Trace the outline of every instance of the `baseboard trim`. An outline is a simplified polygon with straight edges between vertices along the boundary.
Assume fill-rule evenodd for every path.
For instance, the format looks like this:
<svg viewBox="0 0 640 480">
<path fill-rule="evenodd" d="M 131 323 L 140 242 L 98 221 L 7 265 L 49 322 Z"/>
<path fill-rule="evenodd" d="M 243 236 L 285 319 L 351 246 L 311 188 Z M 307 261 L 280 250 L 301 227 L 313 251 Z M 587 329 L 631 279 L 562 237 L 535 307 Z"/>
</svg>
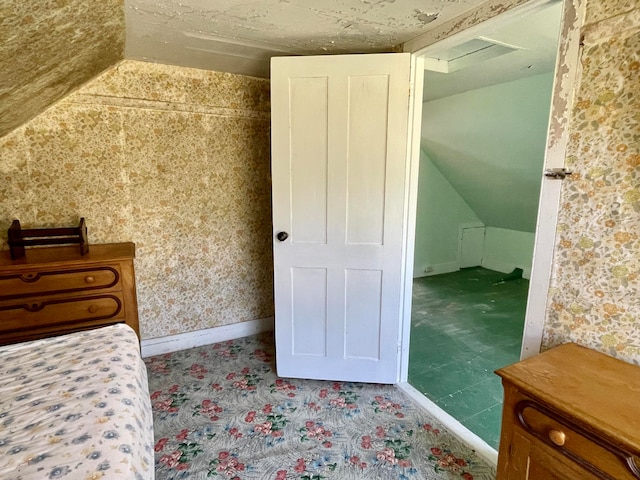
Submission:
<svg viewBox="0 0 640 480">
<path fill-rule="evenodd" d="M 148 357 L 215 343 L 243 337 L 273 330 L 274 328 L 274 317 L 254 320 L 200 330 L 174 335 L 143 340 L 141 342 L 141 349 L 142 357 Z"/>
<path fill-rule="evenodd" d="M 447 273 L 451 273 L 460 270 L 460 262 L 458 260 L 450 262 L 442 263 L 423 267 L 423 268 L 416 271 L 414 269 L 414 278 L 437 275 Z M 425 270 L 429 270 L 428 272 Z"/>
<path fill-rule="evenodd" d="M 481 266 L 487 269 L 503 273 L 508 273 L 512 272 L 516 268 L 523 268 L 513 263 L 508 263 L 496 258 L 487 257 L 482 259 L 482 262 Z"/>
<path fill-rule="evenodd" d="M 464 443 L 468 445 L 482 458 L 494 466 L 497 466 L 498 456 L 498 452 L 477 435 L 469 430 L 457 420 L 446 412 L 436 404 L 427 398 L 420 392 L 407 382 L 396 384 L 397 388 L 409 396 L 419 407 L 423 409 L 441 423 L 449 431 Z"/>
</svg>

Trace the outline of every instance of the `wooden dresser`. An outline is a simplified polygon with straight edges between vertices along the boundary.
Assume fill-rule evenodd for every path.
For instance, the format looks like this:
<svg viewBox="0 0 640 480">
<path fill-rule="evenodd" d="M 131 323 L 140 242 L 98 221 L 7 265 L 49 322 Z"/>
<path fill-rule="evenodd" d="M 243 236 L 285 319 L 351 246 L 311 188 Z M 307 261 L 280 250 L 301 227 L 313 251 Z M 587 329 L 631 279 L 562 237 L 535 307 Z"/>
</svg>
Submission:
<svg viewBox="0 0 640 480">
<path fill-rule="evenodd" d="M 590 480 L 594 479 L 625 480 L 640 479 L 640 371 L 640 367 L 621 361 L 575 344 L 565 344 L 523 361 L 500 369 L 496 373 L 502 377 L 505 395 L 498 465 L 497 480 Z"/>
<path fill-rule="evenodd" d="M 131 326 L 139 336 L 138 314 L 133 260 L 135 252 L 134 243 L 92 244 L 88 253 L 81 256 L 77 246 L 38 248 L 27 249 L 25 256 L 13 261 L 8 251 L 0 251 L 0 344 L 6 344 L 124 322 Z"/>
</svg>

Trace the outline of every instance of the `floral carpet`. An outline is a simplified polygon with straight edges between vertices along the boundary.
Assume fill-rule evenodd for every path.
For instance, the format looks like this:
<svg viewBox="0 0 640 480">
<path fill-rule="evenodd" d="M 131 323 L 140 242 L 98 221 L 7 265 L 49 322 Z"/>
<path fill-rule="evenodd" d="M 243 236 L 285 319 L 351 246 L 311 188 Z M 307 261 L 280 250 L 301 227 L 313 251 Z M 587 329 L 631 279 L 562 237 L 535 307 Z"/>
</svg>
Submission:
<svg viewBox="0 0 640 480">
<path fill-rule="evenodd" d="M 432 479 L 495 480 L 495 469 L 445 430 L 433 419 L 393 386 L 358 383 L 284 379 L 275 375 L 273 338 L 272 334 L 263 334 L 144 359 L 148 369 L 154 419 L 156 476 L 157 480 L 191 478 L 290 480 L 352 479 L 409 480 Z"/>
</svg>

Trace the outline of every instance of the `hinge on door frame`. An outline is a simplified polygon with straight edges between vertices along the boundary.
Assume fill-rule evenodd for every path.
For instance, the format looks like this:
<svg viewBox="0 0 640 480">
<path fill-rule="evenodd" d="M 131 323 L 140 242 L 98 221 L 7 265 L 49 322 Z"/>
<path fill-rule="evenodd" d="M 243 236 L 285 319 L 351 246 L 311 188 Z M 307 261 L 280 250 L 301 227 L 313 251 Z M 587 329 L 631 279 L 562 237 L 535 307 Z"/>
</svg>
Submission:
<svg viewBox="0 0 640 480">
<path fill-rule="evenodd" d="M 562 179 L 567 178 L 565 177 L 572 174 L 572 172 L 571 171 L 567 171 L 566 168 L 562 167 L 563 168 L 553 168 L 545 169 L 544 174 L 545 177 L 553 179 Z"/>
</svg>

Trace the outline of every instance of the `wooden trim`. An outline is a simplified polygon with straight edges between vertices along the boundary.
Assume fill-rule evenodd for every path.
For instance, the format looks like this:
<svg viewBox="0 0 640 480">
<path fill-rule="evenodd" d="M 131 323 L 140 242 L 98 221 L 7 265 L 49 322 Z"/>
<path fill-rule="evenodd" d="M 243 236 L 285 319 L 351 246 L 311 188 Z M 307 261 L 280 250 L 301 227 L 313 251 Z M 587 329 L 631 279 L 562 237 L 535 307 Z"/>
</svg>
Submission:
<svg viewBox="0 0 640 480">
<path fill-rule="evenodd" d="M 164 354 L 195 347 L 206 345 L 274 330 L 274 317 L 268 317 L 266 318 L 243 322 L 184 333 L 175 335 L 142 340 L 141 344 L 142 356 L 147 357 Z"/>
</svg>

